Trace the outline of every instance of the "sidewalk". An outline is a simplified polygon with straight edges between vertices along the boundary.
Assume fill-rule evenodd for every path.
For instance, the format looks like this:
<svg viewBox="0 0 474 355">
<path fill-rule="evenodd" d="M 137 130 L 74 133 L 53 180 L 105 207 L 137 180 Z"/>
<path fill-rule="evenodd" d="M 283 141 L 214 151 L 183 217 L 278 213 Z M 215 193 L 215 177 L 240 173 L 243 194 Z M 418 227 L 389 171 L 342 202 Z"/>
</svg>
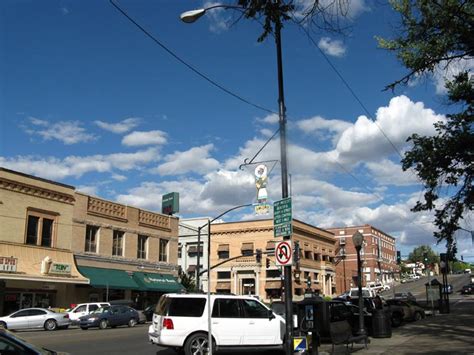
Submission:
<svg viewBox="0 0 474 355">
<path fill-rule="evenodd" d="M 354 344 L 354 349 L 350 352 L 358 355 L 373 354 L 431 354 L 435 355 L 440 354 L 470 354 L 474 355 L 474 299 L 464 299 L 451 304 L 451 314 L 438 314 L 434 316 L 430 316 L 417 322 L 406 323 L 400 327 L 392 329 L 392 338 L 370 338 L 370 343 L 367 350 L 362 345 Z M 331 344 L 322 344 L 319 351 L 320 354 L 331 354 Z M 335 347 L 335 354 L 345 354 L 345 346 L 340 345 Z"/>
</svg>

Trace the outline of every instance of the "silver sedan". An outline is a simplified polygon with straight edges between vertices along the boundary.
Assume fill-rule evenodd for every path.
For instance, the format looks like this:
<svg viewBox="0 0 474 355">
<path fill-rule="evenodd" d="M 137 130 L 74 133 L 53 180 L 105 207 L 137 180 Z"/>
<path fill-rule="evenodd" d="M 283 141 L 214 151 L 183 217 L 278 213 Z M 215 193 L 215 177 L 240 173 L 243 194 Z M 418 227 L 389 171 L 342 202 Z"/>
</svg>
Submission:
<svg viewBox="0 0 474 355">
<path fill-rule="evenodd" d="M 43 328 L 46 330 L 55 330 L 59 328 L 67 328 L 70 324 L 69 316 L 64 313 L 56 313 L 44 308 L 29 308 L 25 309 L 22 309 L 11 314 L 0 318 L 0 327 L 8 329 L 20 329 L 39 328 Z"/>
</svg>

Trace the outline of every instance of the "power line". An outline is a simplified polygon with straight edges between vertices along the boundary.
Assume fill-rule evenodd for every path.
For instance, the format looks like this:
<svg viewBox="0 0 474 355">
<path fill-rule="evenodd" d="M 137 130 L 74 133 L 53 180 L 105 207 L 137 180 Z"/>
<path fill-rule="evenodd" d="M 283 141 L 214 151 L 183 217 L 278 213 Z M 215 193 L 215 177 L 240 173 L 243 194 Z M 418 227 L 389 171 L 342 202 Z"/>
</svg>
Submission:
<svg viewBox="0 0 474 355">
<path fill-rule="evenodd" d="M 124 10 L 115 3 L 114 0 L 109 0 L 110 3 L 124 16 L 147 36 L 151 39 L 164 50 L 170 55 L 193 72 L 208 82 L 212 85 L 218 88 L 224 92 L 241 101 L 262 111 L 273 114 L 277 114 L 275 111 L 254 103 L 247 99 L 233 92 L 201 72 L 193 66 L 179 56 L 160 41 L 157 37 L 152 34 L 136 21 Z"/>
</svg>

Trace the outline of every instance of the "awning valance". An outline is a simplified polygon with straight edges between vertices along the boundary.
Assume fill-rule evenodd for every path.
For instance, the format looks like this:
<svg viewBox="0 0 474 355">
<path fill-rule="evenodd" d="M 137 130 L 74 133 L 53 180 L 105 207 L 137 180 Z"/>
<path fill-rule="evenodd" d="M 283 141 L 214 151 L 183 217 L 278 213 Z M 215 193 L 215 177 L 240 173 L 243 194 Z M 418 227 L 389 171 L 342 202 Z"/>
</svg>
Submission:
<svg viewBox="0 0 474 355">
<path fill-rule="evenodd" d="M 188 253 L 197 253 L 198 251 L 198 247 L 196 246 L 190 246 L 188 250 Z M 200 245 L 199 250 L 202 254 L 203 250 L 203 247 L 201 246 Z"/>
<path fill-rule="evenodd" d="M 254 244 L 252 243 L 243 243 L 241 249 L 242 250 L 253 250 L 254 248 Z"/>
<path fill-rule="evenodd" d="M 282 282 L 280 281 L 266 281 L 265 285 L 265 289 L 281 289 L 282 287 Z"/>
<path fill-rule="evenodd" d="M 98 288 L 123 289 L 139 289 L 140 287 L 135 281 L 133 277 L 133 272 L 129 272 L 122 270 L 111 269 L 91 267 L 87 266 L 78 266 L 79 271 L 86 277 L 90 279 L 91 286 Z"/>
<path fill-rule="evenodd" d="M 174 276 L 166 274 L 151 273 L 139 272 L 134 272 L 133 277 L 136 282 L 140 287 L 140 290 L 145 291 L 168 292 L 179 292 L 184 288 L 177 280 Z"/>
<path fill-rule="evenodd" d="M 218 247 L 217 251 L 220 252 L 228 252 L 229 250 L 229 244 L 220 244 Z"/>
<path fill-rule="evenodd" d="M 275 249 L 275 243 L 276 245 L 275 241 L 268 241 L 266 245 L 266 250 L 271 250 Z"/>
<path fill-rule="evenodd" d="M 18 280 L 48 282 L 82 284 L 88 284 L 89 280 L 79 273 L 72 252 L 67 250 L 50 248 L 46 248 L 38 246 L 0 242 L 0 279 L 9 280 Z"/>
<path fill-rule="evenodd" d="M 216 286 L 216 290 L 230 290 L 231 288 L 231 283 L 229 282 L 218 282 Z"/>
<path fill-rule="evenodd" d="M 188 274 L 189 273 L 191 272 L 195 272 L 196 268 L 196 265 L 189 265 L 187 269 Z"/>
</svg>

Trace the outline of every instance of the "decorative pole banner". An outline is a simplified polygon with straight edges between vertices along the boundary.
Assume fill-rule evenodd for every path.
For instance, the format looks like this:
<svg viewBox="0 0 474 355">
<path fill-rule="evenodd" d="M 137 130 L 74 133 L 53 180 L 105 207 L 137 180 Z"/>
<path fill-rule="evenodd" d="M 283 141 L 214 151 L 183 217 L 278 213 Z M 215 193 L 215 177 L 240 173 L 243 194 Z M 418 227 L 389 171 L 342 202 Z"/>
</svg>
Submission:
<svg viewBox="0 0 474 355">
<path fill-rule="evenodd" d="M 255 169 L 255 182 L 257 193 L 257 203 L 255 206 L 255 214 L 259 215 L 269 214 L 270 207 L 267 202 L 268 194 L 266 189 L 268 178 L 267 174 L 268 170 L 266 165 L 260 163 Z"/>
</svg>

